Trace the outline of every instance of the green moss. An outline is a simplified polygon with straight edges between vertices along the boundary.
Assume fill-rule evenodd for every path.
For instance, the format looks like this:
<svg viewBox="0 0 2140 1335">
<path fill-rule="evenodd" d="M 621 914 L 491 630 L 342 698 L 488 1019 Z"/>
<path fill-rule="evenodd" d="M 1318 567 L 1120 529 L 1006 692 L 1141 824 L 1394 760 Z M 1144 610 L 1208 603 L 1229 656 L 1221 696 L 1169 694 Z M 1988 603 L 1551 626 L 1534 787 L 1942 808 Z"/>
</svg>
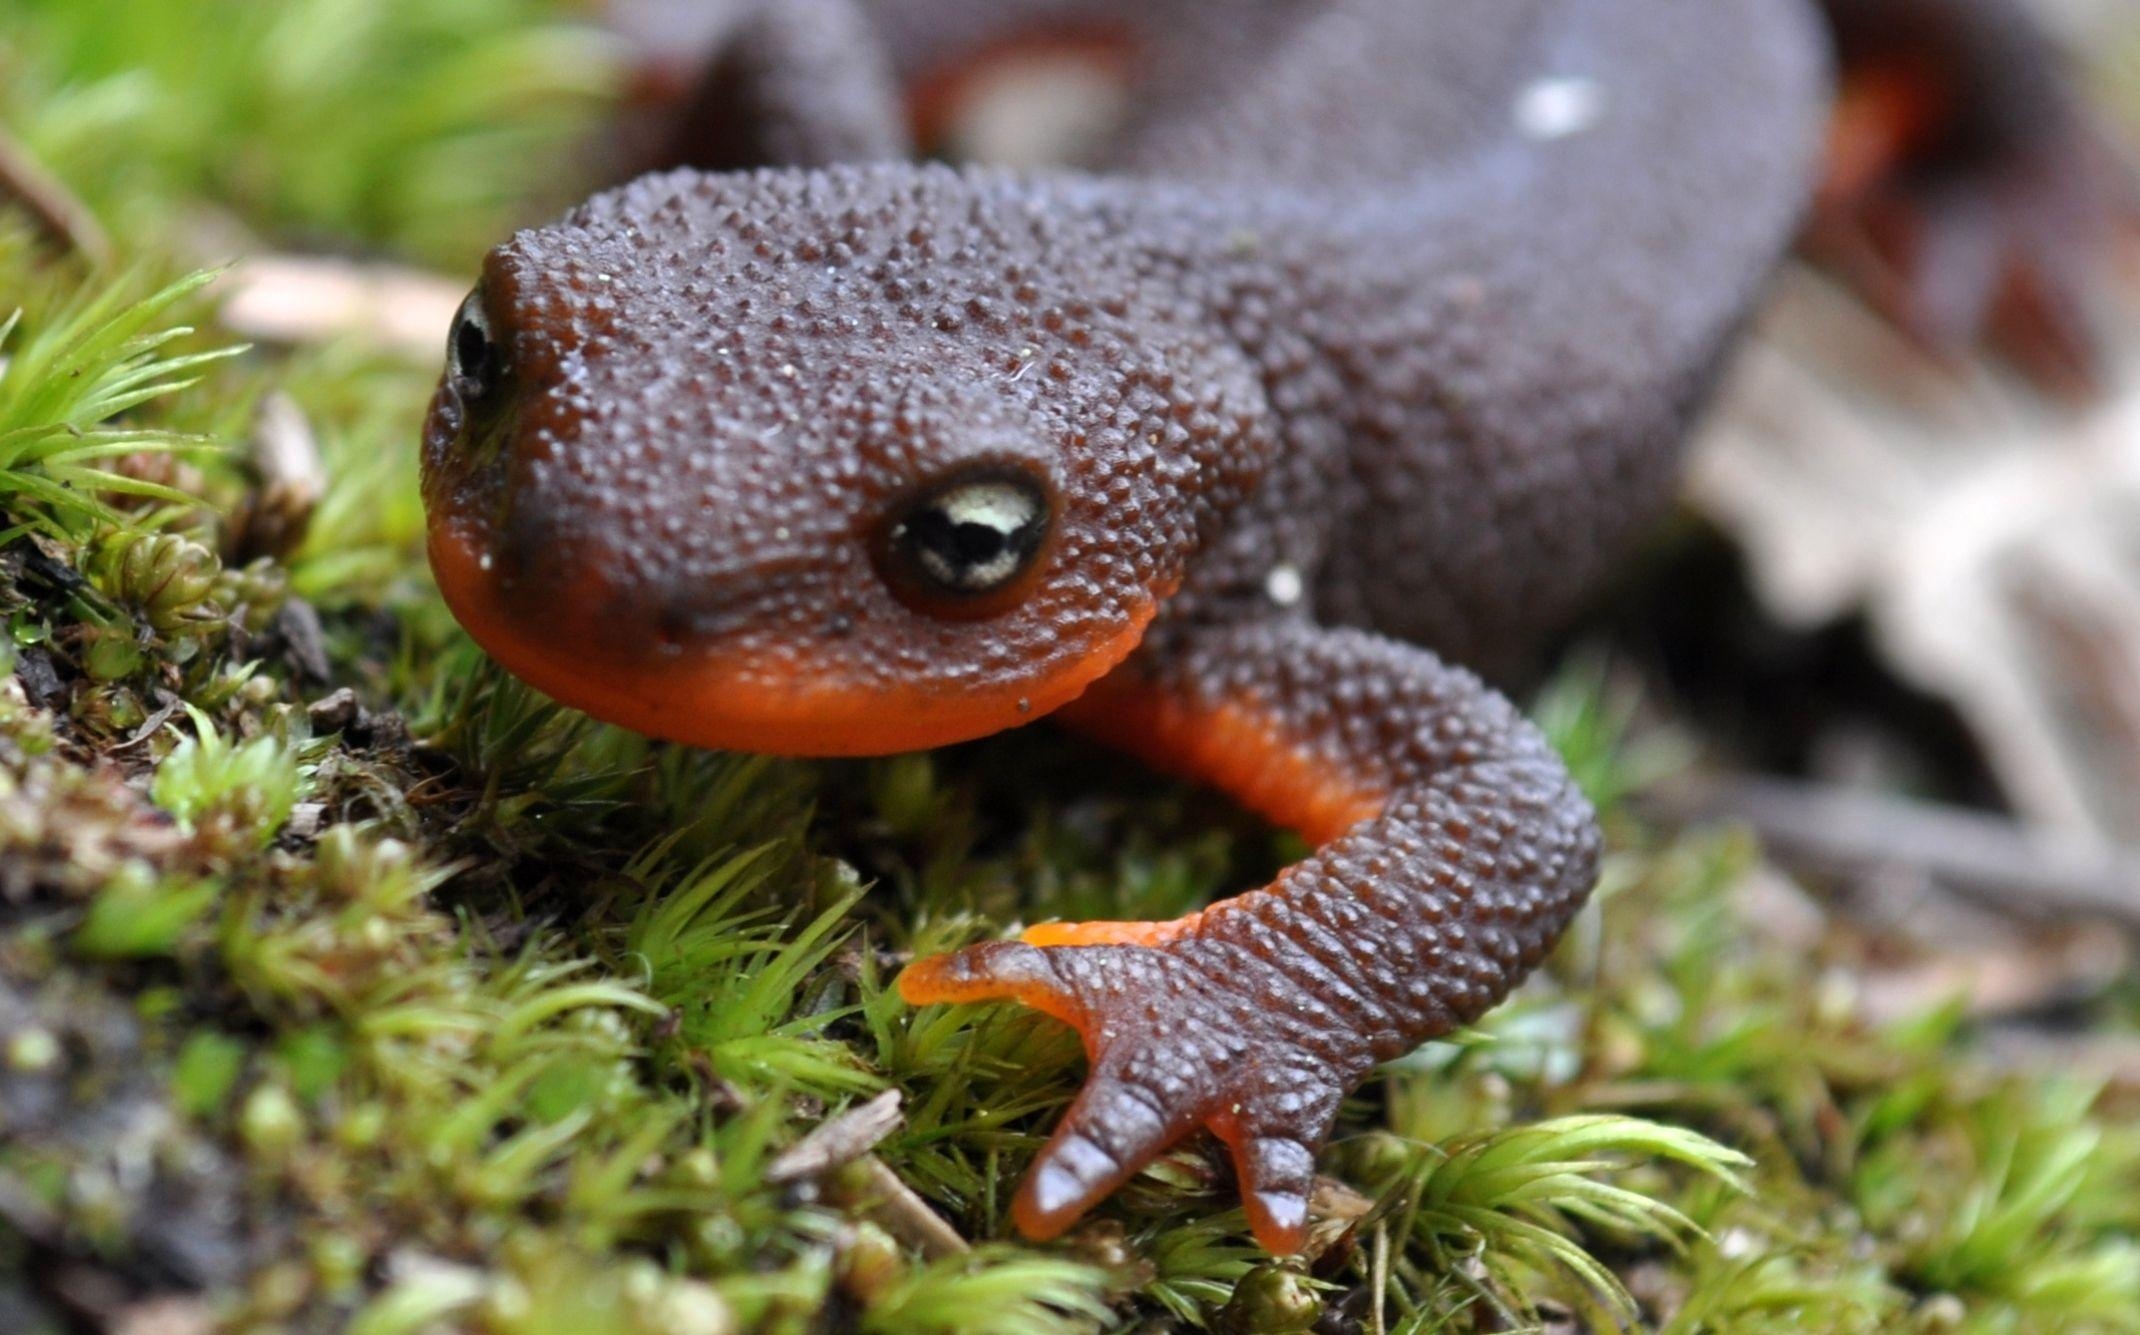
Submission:
<svg viewBox="0 0 2140 1335">
<path fill-rule="evenodd" d="M 195 838 L 216 844 L 266 846 L 282 828 L 306 785 L 306 771 L 291 747 L 270 734 L 237 744 L 221 736 L 204 712 L 189 706 L 196 734 L 179 741 L 158 765 L 150 790 L 151 798 Z"/>
<path fill-rule="evenodd" d="M 77 541 L 121 519 L 115 503 L 122 497 L 189 505 L 195 498 L 162 482 L 111 465 L 118 459 L 200 446 L 201 439 L 158 426 L 120 421 L 139 408 L 190 388 L 207 368 L 234 355 L 233 349 L 183 350 L 192 329 L 169 320 L 212 276 L 200 273 L 146 294 L 134 280 L 70 287 L 36 275 L 20 230 L 0 232 L 0 261 L 28 280 L 16 287 L 38 301 L 0 319 L 0 350 L 8 354 L 0 375 L 0 490 L 11 522 L 5 538 L 26 531 Z M 120 553 L 112 563 L 115 574 L 139 565 Z"/>
<path fill-rule="evenodd" d="M 1566 673 L 1537 710 L 1608 817 L 1616 847 L 1599 899 L 1541 981 L 1472 1032 L 1395 1063 L 1348 1104 L 1325 1168 L 1341 1178 L 1312 1264 L 1273 1264 L 1248 1242 L 1223 1158 L 1203 1140 L 1179 1147 L 1059 1245 L 1018 1244 L 1004 1221 L 1010 1188 L 1082 1075 L 1074 1034 L 1008 1007 L 908 1009 L 888 985 L 903 960 L 1046 917 L 1165 917 L 1266 874 L 1298 844 L 1039 731 L 938 755 L 817 767 L 665 748 L 560 710 L 500 674 L 453 627 L 423 570 L 413 444 L 431 374 L 352 347 L 235 354 L 204 323 L 198 278 L 157 285 L 189 264 L 174 219 L 223 208 L 257 234 L 463 260 L 560 175 L 546 167 L 615 76 L 601 40 L 531 0 L 254 5 L 222 0 L 23 4 L 0 106 L 115 224 L 131 269 L 102 275 L 40 253 L 0 221 L 0 287 L 20 303 L 0 381 L 0 650 L 20 675 L 0 681 L 0 1186 L 20 1238 L 0 1249 L 0 1311 L 57 1323 L 52 1258 L 94 1266 L 134 1293 L 191 1292 L 230 1327 L 525 1332 L 1103 1330 L 1151 1320 L 1230 1331 L 1308 1329 L 1322 1319 L 1404 1331 L 1499 1329 L 1575 1312 L 1601 1327 L 1638 1318 L 1675 1330 L 2140 1329 L 2140 1143 L 2101 1090 L 1999 1077 L 1971 1059 L 1971 1029 L 1947 1009 L 1883 1030 L 1739 907 L 1759 850 L 1726 831 L 1659 843 L 1626 803 L 1674 754 L 1593 668 Z M 330 487 L 287 560 L 223 566 L 251 483 L 230 450 L 267 387 L 287 391 L 317 428 Z M 796 1178 L 767 1169 L 807 1132 L 879 1089 L 902 1093 L 903 1122 L 871 1151 L 911 1200 L 860 1168 Z M 332 681 L 312 681 L 275 614 L 293 598 L 319 613 Z M 913 1232 L 920 1207 L 977 1245 L 961 1253 Z"/>
<path fill-rule="evenodd" d="M 549 167 L 561 166 L 571 144 L 621 78 L 616 53 L 595 28 L 559 21 L 563 6 L 536 0 L 285 0 L 16 0 L 0 89 L 6 120 L 125 236 L 153 243 L 205 206 L 230 210 L 251 227 L 296 238 L 381 243 L 440 260 L 463 262 L 494 239 Z"/>
</svg>

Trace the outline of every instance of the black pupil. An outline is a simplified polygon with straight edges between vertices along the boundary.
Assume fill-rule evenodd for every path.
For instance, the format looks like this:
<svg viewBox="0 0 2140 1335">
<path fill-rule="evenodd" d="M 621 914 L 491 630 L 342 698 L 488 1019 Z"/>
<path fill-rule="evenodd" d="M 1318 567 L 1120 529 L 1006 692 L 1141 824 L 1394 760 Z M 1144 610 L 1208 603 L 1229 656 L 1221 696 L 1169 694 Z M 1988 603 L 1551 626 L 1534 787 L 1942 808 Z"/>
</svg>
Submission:
<svg viewBox="0 0 2140 1335">
<path fill-rule="evenodd" d="M 493 377 L 490 341 L 477 319 L 464 315 L 459 322 L 455 334 L 455 358 L 461 374 L 479 387 L 487 387 Z"/>
<path fill-rule="evenodd" d="M 956 488 L 911 511 L 897 535 L 908 569 L 945 592 L 971 594 L 985 593 L 1007 585 L 1024 571 L 1041 544 L 1046 526 L 1046 504 L 1029 487 L 1014 483 L 983 482 Z"/>
<path fill-rule="evenodd" d="M 911 530 L 914 541 L 923 548 L 937 555 L 955 570 L 983 566 L 1000 558 L 1018 535 L 984 523 L 955 521 L 941 508 L 931 508 L 915 518 Z"/>
</svg>

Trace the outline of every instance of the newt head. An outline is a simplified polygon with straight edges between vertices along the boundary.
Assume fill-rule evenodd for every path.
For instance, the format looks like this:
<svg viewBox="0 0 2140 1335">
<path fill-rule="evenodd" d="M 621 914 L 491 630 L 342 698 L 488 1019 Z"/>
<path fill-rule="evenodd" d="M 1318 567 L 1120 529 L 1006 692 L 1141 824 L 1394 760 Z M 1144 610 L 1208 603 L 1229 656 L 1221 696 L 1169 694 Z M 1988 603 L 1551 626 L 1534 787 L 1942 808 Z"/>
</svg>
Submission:
<svg viewBox="0 0 2140 1335">
<path fill-rule="evenodd" d="M 449 337 L 448 364 L 424 434 L 424 485 L 432 566 L 454 614 L 503 666 L 562 702 L 647 734 L 698 745 L 802 755 L 871 754 L 948 744 L 1025 722 L 1067 703 L 1131 652 L 1195 546 L 1210 507 L 1180 436 L 1223 429 L 1210 406 L 1175 403 L 1153 385 L 1172 378 L 1162 355 L 1137 346 L 1133 318 L 1051 282 L 1035 241 L 976 205 L 966 176 L 853 171 L 655 176 L 590 202 L 555 226 L 523 232 L 491 254 Z"/>
</svg>

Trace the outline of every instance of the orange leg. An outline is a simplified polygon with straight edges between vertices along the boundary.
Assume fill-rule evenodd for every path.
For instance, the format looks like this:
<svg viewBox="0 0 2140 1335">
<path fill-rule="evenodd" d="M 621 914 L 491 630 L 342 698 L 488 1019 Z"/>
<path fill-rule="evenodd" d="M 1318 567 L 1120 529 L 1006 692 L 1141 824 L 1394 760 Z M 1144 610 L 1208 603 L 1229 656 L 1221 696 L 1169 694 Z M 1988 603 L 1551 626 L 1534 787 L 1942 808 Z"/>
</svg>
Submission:
<svg viewBox="0 0 2140 1335">
<path fill-rule="evenodd" d="M 1274 1253 L 1294 1252 L 1305 1242 L 1314 1160 L 1345 1094 L 1376 1064 L 1479 1014 L 1535 965 L 1588 891 L 1596 868 L 1593 818 L 1558 760 L 1505 700 L 1423 651 L 1363 635 L 1290 624 L 1173 632 L 1069 710 L 1072 724 L 1176 771 L 1200 778 L 1319 842 L 1317 853 L 1266 886 L 1173 922 L 1057 925 L 912 964 L 898 983 L 909 1003 L 1017 1000 L 1076 1026 L 1092 1062 L 1086 1084 L 1016 1193 L 1012 1218 L 1029 1237 L 1054 1237 L 1156 1156 L 1202 1125 L 1230 1148 L 1255 1237 Z"/>
</svg>

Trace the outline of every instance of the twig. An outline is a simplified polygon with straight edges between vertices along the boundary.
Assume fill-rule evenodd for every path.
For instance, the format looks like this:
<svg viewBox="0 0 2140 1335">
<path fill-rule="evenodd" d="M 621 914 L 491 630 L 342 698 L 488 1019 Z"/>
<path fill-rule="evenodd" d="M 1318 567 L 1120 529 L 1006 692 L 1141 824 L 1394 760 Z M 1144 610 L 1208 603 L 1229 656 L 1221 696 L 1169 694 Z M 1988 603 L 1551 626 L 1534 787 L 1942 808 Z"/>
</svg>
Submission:
<svg viewBox="0 0 2140 1335">
<path fill-rule="evenodd" d="M 1377 1224 L 1374 1230 L 1371 1269 L 1372 1301 L 1370 1323 L 1371 1335 L 1387 1335 L 1386 1304 L 1389 1283 L 1390 1249 L 1389 1231 L 1386 1224 Z"/>
<path fill-rule="evenodd" d="M 931 1259 L 968 1252 L 971 1245 L 871 1151 L 902 1124 L 901 1096 L 898 1090 L 888 1090 L 813 1129 L 768 1164 L 763 1177 L 774 1184 L 820 1179 L 841 1202 L 880 1226 L 897 1241 Z"/>
<path fill-rule="evenodd" d="M 899 1127 L 903 1119 L 899 1090 L 887 1091 L 815 1127 L 796 1143 L 781 1153 L 768 1165 L 763 1175 L 768 1182 L 778 1184 L 816 1178 L 862 1158 Z"/>
<path fill-rule="evenodd" d="M 972 1246 L 874 1153 L 859 1161 L 859 1167 L 868 1175 L 857 1198 L 866 1198 L 864 1214 L 901 1244 L 911 1248 L 930 1261 L 969 1252 Z"/>
<path fill-rule="evenodd" d="M 2125 1035 L 2059 1033 L 2034 1024 L 1993 1026 L 1984 1031 L 1982 1053 L 1998 1069 L 2045 1077 L 2066 1076 L 2103 1084 L 2129 1097 L 2140 1094 L 2140 1041 Z"/>
<path fill-rule="evenodd" d="M 261 555 L 284 560 L 301 545 L 329 481 L 315 432 L 301 406 L 279 389 L 262 397 L 250 433 L 251 463 L 258 484 L 227 525 L 230 558 L 239 565 Z"/>
<path fill-rule="evenodd" d="M 49 239 L 100 266 L 108 265 L 113 255 L 110 238 L 93 214 L 61 181 L 42 166 L 12 133 L 0 126 L 0 195 L 14 200 L 26 210 Z"/>
<path fill-rule="evenodd" d="M 153 713 L 128 737 L 106 748 L 107 754 L 126 750 L 145 742 L 162 730 L 163 726 L 177 713 L 181 705 L 179 697 L 159 690 L 156 695 L 162 702 L 161 706 Z"/>
<path fill-rule="evenodd" d="M 1358 1244 L 1353 1232 L 1373 1211 L 1378 1202 L 1343 1182 L 1318 1175 L 1313 1182 L 1310 1200 L 1311 1229 L 1302 1256 L 1312 1267 L 1337 1246 Z"/>
<path fill-rule="evenodd" d="M 2140 932 L 2140 857 L 2088 838 L 2024 824 L 1996 815 L 1837 788 L 1745 775 L 1706 780 L 1701 788 L 1659 793 L 1650 800 L 1660 813 L 1677 820 L 1734 819 L 1748 824 L 1782 860 L 1806 863 L 1825 870 L 1914 869 L 1955 894 L 2005 915 L 2039 920 L 2086 918 L 2112 921 L 2126 930 Z"/>
<path fill-rule="evenodd" d="M 424 366 L 443 362 L 446 337 L 455 312 L 468 291 L 466 282 L 401 267 L 294 255 L 261 255 L 242 260 L 220 279 L 216 289 L 223 302 L 220 317 L 225 326 L 246 339 L 270 344 L 309 346 L 350 339 Z"/>
</svg>

